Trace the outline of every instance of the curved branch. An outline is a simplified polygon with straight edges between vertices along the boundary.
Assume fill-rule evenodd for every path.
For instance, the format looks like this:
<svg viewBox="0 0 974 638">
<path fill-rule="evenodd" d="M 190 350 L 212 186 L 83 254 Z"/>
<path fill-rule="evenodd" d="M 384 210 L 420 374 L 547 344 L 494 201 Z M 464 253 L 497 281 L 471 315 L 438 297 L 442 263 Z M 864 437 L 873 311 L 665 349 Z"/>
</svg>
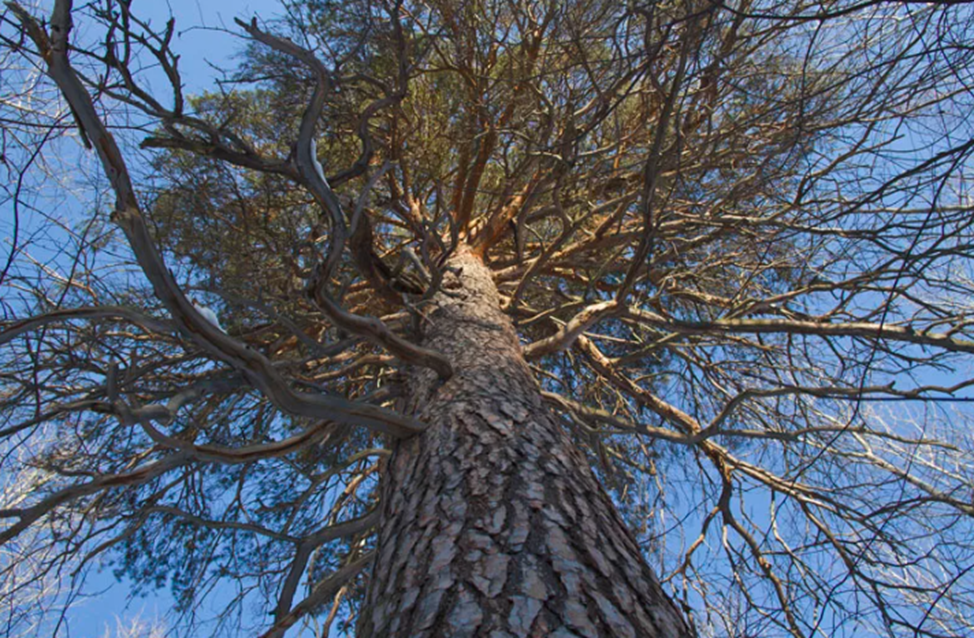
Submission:
<svg viewBox="0 0 974 638">
<path fill-rule="evenodd" d="M 332 223 L 328 252 L 319 277 L 323 282 L 328 280 L 340 261 L 348 233 L 343 210 L 341 204 L 324 175 L 316 156 L 315 131 L 319 119 L 323 110 L 326 96 L 332 89 L 330 74 L 321 61 L 310 51 L 285 38 L 278 37 L 261 30 L 254 18 L 249 24 L 235 18 L 236 23 L 257 41 L 302 63 L 312 71 L 316 81 L 312 96 L 303 114 L 296 143 L 295 156 L 298 171 L 320 207 L 330 216 Z"/>
<path fill-rule="evenodd" d="M 144 408 L 141 414 L 133 412 L 150 438 L 159 445 L 179 450 L 197 460 L 233 465 L 282 456 L 295 452 L 322 436 L 326 436 L 330 422 L 321 422 L 305 430 L 299 434 L 276 442 L 235 448 L 213 445 L 196 445 L 186 441 L 165 435 L 149 424 L 149 418 L 155 418 L 154 414 L 146 413 Z"/>
<path fill-rule="evenodd" d="M 300 542 L 289 572 L 282 586 L 275 613 L 278 623 L 284 621 L 288 616 L 295 592 L 300 581 L 301 576 L 314 549 L 325 543 L 338 538 L 344 538 L 364 532 L 374 526 L 378 521 L 381 515 L 381 510 L 377 508 L 362 516 L 348 521 L 326 526 Z"/>
<path fill-rule="evenodd" d="M 0 546 L 14 538 L 36 521 L 63 503 L 111 488 L 144 484 L 169 471 L 186 464 L 190 457 L 183 453 L 178 452 L 162 460 L 124 473 L 102 475 L 86 483 L 69 486 L 58 491 L 32 506 L 24 509 L 0 509 L 0 518 L 19 518 L 17 522 L 0 532 Z"/>
<path fill-rule="evenodd" d="M 416 345 L 396 335 L 378 318 L 357 315 L 345 310 L 319 287 L 315 291 L 315 302 L 338 327 L 354 334 L 359 335 L 380 346 L 404 361 L 430 368 L 436 371 L 442 380 L 449 379 L 453 374 L 452 366 L 447 358 L 438 352 Z"/>
<path fill-rule="evenodd" d="M 209 354 L 235 367 L 279 408 L 291 414 L 319 418 L 338 419 L 401 437 L 421 432 L 425 428 L 420 422 L 374 406 L 362 405 L 337 397 L 296 392 L 280 376 L 267 358 L 227 335 L 202 317 L 185 296 L 156 248 L 137 201 L 124 160 L 111 134 L 97 115 L 91 97 L 84 88 L 67 59 L 67 39 L 70 28 L 71 0 L 57 0 L 50 26 L 55 36 L 53 45 L 41 26 L 21 7 L 11 0 L 7 4 L 18 17 L 39 49 L 47 65 L 47 71 L 77 115 L 80 124 L 97 150 L 104 170 L 116 194 L 116 209 L 111 217 L 123 230 L 144 273 L 151 283 L 156 294 L 173 316 L 180 331 Z M 302 127 L 309 135 L 315 123 L 306 114 Z M 320 85 L 318 102 L 323 102 L 323 89 Z M 310 149 L 305 149 L 303 157 L 310 160 Z M 343 222 L 339 232 L 345 232 Z"/>
<path fill-rule="evenodd" d="M 319 582 L 308 596 L 294 607 L 267 631 L 261 635 L 261 638 L 281 638 L 287 630 L 308 613 L 312 611 L 337 593 L 339 589 L 357 576 L 374 558 L 374 551 L 370 551 L 339 569 L 327 578 Z"/>
<path fill-rule="evenodd" d="M 61 310 L 56 311 L 5 324 L 0 331 L 0 345 L 6 344 L 22 334 L 49 324 L 76 319 L 100 318 L 123 319 L 141 327 L 149 332 L 161 334 L 173 333 L 176 329 L 173 324 L 149 316 L 132 309 L 120 306 L 101 306 L 97 307 L 85 307 Z"/>
</svg>

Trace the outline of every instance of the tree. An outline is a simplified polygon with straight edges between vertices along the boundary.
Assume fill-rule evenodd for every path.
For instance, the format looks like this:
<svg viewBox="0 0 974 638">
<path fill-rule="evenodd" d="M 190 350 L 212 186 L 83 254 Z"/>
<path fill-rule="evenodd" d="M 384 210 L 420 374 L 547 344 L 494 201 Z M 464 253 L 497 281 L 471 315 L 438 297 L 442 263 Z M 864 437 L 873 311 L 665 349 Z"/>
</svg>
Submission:
<svg viewBox="0 0 974 638">
<path fill-rule="evenodd" d="M 11 1 L 4 16 L 3 139 L 11 240 L 3 275 L 3 436 L 7 470 L 28 465 L 42 478 L 27 500 L 5 506 L 0 543 L 29 537 L 47 546 L 38 570 L 111 558 L 118 572 L 145 586 L 171 586 L 188 632 L 202 623 L 200 599 L 232 599 L 208 631 L 236 634 L 254 604 L 273 615 L 266 625 L 245 630 L 278 637 L 300 622 L 327 636 L 337 621 L 362 636 L 669 636 L 968 635 L 972 628 L 974 451 L 969 433 L 972 271 L 970 176 L 973 12 L 964 3 L 712 0 L 686 2 L 299 0 L 276 22 L 238 21 L 232 30 L 250 42 L 241 65 L 207 94 L 183 96 L 173 19 L 160 30 L 121 0 L 84 5 L 57 0 L 48 19 Z M 73 188 L 90 212 L 63 222 L 55 188 Z M 87 175 L 84 157 L 95 157 L 101 177 Z"/>
</svg>

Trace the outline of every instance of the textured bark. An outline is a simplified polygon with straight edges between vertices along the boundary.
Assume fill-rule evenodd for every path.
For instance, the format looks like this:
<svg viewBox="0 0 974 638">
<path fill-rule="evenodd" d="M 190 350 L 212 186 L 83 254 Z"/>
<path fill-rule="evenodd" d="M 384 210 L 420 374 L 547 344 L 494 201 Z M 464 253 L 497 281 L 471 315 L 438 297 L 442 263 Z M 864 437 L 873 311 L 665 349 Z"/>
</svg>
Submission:
<svg viewBox="0 0 974 638">
<path fill-rule="evenodd" d="M 384 511 L 369 597 L 359 625 L 359 637 L 481 636 L 499 638 L 528 636 L 666 638 L 691 635 L 679 612 L 665 595 L 630 534 L 586 462 L 542 403 L 539 387 L 526 364 L 512 324 L 499 309 L 499 298 L 487 269 L 468 251 L 451 258 L 452 271 L 444 282 L 447 293 L 438 295 L 426 314 L 425 345 L 447 355 L 456 374 L 443 385 L 428 371 L 411 379 L 409 405 L 431 427 L 423 434 L 400 443 L 390 461 L 383 489 Z"/>
</svg>

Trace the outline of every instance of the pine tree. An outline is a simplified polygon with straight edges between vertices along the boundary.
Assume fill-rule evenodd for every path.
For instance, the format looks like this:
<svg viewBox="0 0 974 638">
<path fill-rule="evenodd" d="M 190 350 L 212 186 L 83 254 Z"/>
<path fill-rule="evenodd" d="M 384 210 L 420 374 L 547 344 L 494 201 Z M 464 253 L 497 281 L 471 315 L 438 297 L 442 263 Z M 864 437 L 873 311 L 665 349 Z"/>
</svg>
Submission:
<svg viewBox="0 0 974 638">
<path fill-rule="evenodd" d="M 106 561 L 139 588 L 170 587 L 179 605 L 171 624 L 193 634 L 282 636 L 294 626 L 364 636 L 711 636 L 968 635 L 972 620 L 974 449 L 966 433 L 973 284 L 970 205 L 972 10 L 960 3 L 712 2 L 301 0 L 275 21 L 239 20 L 231 29 L 249 42 L 238 67 L 202 95 L 183 95 L 176 20 L 159 29 L 122 0 L 78 6 L 58 0 L 48 20 L 12 1 L 2 21 L 4 168 L 10 173 L 11 249 L 3 271 L 1 434 L 6 474 L 28 466 L 37 482 L 1 510 L 0 542 L 16 548 L 0 577 L 0 597 L 15 602 L 25 539 L 43 549 L 29 565 L 33 581 Z M 71 187 L 93 210 L 62 222 L 55 194 Z M 201 616 L 208 598 L 232 599 L 212 625 Z M 11 602 L 8 629 L 28 616 Z M 85 185 L 87 157 L 101 175 Z"/>
</svg>

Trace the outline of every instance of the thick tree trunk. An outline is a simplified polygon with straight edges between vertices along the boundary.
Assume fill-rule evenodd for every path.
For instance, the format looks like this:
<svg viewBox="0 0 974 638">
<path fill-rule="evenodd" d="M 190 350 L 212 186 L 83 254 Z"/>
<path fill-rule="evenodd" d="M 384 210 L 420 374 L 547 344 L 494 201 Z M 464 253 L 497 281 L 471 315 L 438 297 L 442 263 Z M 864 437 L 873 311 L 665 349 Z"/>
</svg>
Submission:
<svg viewBox="0 0 974 638">
<path fill-rule="evenodd" d="M 630 534 L 585 461 L 542 403 L 538 386 L 524 360 L 513 326 L 499 308 L 498 294 L 486 268 L 468 251 L 451 258 L 445 289 L 426 311 L 425 344 L 449 356 L 456 375 L 440 386 L 433 375 L 423 372 L 410 383 L 410 405 L 430 427 L 424 434 L 401 443 L 390 460 L 383 491 L 384 512 L 369 596 L 359 627 L 359 637 L 481 636 L 495 638 L 532 636 L 666 638 L 691 635 L 679 612 L 665 595 Z"/>
</svg>

